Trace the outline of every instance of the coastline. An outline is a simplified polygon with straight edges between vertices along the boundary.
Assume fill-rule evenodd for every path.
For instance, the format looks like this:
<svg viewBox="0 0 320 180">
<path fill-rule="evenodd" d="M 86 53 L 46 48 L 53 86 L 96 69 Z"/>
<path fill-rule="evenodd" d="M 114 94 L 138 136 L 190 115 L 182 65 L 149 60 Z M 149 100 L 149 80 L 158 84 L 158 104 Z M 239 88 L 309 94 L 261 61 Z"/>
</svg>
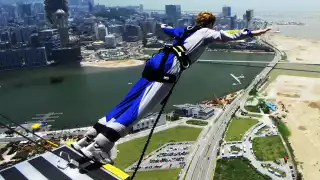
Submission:
<svg viewBox="0 0 320 180">
<path fill-rule="evenodd" d="M 144 64 L 146 62 L 142 60 L 137 60 L 129 59 L 127 60 L 121 60 L 103 61 L 95 61 L 97 62 L 84 61 L 80 62 L 80 65 L 83 67 L 91 67 L 108 68 L 120 68 L 131 67 L 140 66 Z"/>
<path fill-rule="evenodd" d="M 295 160 L 298 162 L 298 169 L 302 174 L 304 179 L 313 180 L 317 180 L 320 175 L 319 171 L 320 167 L 319 163 L 320 159 L 318 155 L 320 152 L 320 136 L 318 132 L 320 131 L 319 113 L 320 105 L 320 74 L 319 76 L 320 67 L 316 66 L 306 66 L 298 63 L 307 63 L 320 64 L 320 62 L 317 57 L 320 55 L 320 40 L 309 39 L 294 37 L 276 33 L 269 35 L 268 41 L 277 48 L 283 52 L 286 58 L 285 61 L 297 63 L 295 64 L 279 64 L 275 67 L 288 68 L 292 68 L 293 70 L 290 71 L 275 69 L 269 74 L 272 78 L 265 91 L 268 95 L 269 98 L 284 106 L 288 111 L 287 113 L 280 112 L 280 116 L 284 113 L 282 120 L 291 131 L 291 136 L 289 136 L 290 145 L 294 151 Z M 310 70 L 315 72 L 307 72 L 295 71 L 294 69 L 301 70 Z"/>
</svg>

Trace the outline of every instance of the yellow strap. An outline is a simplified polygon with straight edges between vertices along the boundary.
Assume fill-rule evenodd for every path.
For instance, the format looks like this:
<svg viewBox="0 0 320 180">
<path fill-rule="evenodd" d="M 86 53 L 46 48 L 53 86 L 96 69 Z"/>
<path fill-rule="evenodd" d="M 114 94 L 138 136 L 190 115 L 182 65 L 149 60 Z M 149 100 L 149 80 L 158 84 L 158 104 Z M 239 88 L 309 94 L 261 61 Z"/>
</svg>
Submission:
<svg viewBox="0 0 320 180">
<path fill-rule="evenodd" d="M 115 175 L 122 180 L 129 180 L 129 178 L 130 176 L 126 173 L 116 167 L 109 164 L 105 164 L 107 165 L 103 165 L 103 168 L 107 170 Z"/>
<path fill-rule="evenodd" d="M 54 147 L 56 147 L 56 148 L 60 146 L 48 140 L 47 141 L 48 143 Z"/>
<path fill-rule="evenodd" d="M 177 53 L 178 55 L 179 53 L 179 52 L 174 46 L 173 48 Z"/>
<path fill-rule="evenodd" d="M 183 48 L 180 46 L 176 46 L 182 51 L 180 52 L 185 52 Z"/>
</svg>

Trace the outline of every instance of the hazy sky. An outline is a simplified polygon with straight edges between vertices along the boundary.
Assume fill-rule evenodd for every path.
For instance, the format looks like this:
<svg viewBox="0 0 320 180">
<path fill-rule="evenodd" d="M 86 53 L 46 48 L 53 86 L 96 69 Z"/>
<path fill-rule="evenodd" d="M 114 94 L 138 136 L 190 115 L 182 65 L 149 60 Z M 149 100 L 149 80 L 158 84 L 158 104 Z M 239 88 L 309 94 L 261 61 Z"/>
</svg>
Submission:
<svg viewBox="0 0 320 180">
<path fill-rule="evenodd" d="M 266 1 L 260 0 L 218 0 L 220 1 L 214 0 L 95 0 L 95 4 L 99 3 L 107 5 L 134 5 L 143 4 L 145 9 L 151 9 L 164 10 L 164 6 L 167 4 L 181 4 L 183 10 L 193 10 L 197 11 L 200 10 L 221 11 L 221 7 L 225 5 L 233 6 L 232 7 L 235 12 L 242 11 L 249 8 L 252 8 L 258 11 L 319 11 L 320 7 L 320 0 L 264 0 Z"/>
</svg>

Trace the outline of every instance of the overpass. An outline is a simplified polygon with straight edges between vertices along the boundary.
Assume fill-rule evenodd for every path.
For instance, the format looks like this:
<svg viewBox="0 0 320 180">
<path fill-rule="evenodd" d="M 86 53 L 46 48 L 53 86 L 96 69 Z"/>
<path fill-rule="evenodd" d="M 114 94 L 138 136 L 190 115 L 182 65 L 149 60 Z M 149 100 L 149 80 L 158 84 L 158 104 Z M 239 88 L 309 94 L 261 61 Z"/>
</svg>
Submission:
<svg viewBox="0 0 320 180">
<path fill-rule="evenodd" d="M 184 179 L 189 180 L 198 179 L 207 180 L 211 180 L 212 178 L 216 162 L 217 152 L 220 145 L 219 143 L 222 139 L 228 123 L 231 119 L 232 116 L 240 106 L 241 103 L 245 101 L 248 97 L 251 90 L 266 77 L 269 73 L 275 66 L 281 58 L 282 54 L 281 52 L 269 43 L 263 40 L 262 41 L 266 44 L 272 48 L 276 52 L 274 59 L 269 63 L 267 67 L 263 69 L 259 75 L 257 75 L 250 85 L 245 89 L 243 93 L 238 96 L 225 110 L 206 134 L 204 140 L 199 141 L 195 144 L 193 152 L 189 155 L 192 156 L 193 154 L 193 159 L 186 162 L 186 165 L 182 172 L 180 176 L 180 180 Z"/>
</svg>

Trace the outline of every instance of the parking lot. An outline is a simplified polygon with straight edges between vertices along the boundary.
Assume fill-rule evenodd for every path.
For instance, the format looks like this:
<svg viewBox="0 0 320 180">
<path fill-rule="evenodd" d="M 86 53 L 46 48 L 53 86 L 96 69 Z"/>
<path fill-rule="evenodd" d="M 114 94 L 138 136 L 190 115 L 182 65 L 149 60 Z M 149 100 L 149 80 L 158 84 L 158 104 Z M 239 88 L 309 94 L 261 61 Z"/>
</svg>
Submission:
<svg viewBox="0 0 320 180">
<path fill-rule="evenodd" d="M 169 143 L 162 146 L 153 152 L 142 161 L 141 165 L 139 170 L 144 171 L 159 169 L 179 168 L 183 168 L 185 164 L 185 158 L 189 153 L 194 142 L 175 142 L 173 143 Z M 135 163 L 126 169 L 126 171 L 133 171 L 136 165 L 136 161 Z"/>
</svg>

